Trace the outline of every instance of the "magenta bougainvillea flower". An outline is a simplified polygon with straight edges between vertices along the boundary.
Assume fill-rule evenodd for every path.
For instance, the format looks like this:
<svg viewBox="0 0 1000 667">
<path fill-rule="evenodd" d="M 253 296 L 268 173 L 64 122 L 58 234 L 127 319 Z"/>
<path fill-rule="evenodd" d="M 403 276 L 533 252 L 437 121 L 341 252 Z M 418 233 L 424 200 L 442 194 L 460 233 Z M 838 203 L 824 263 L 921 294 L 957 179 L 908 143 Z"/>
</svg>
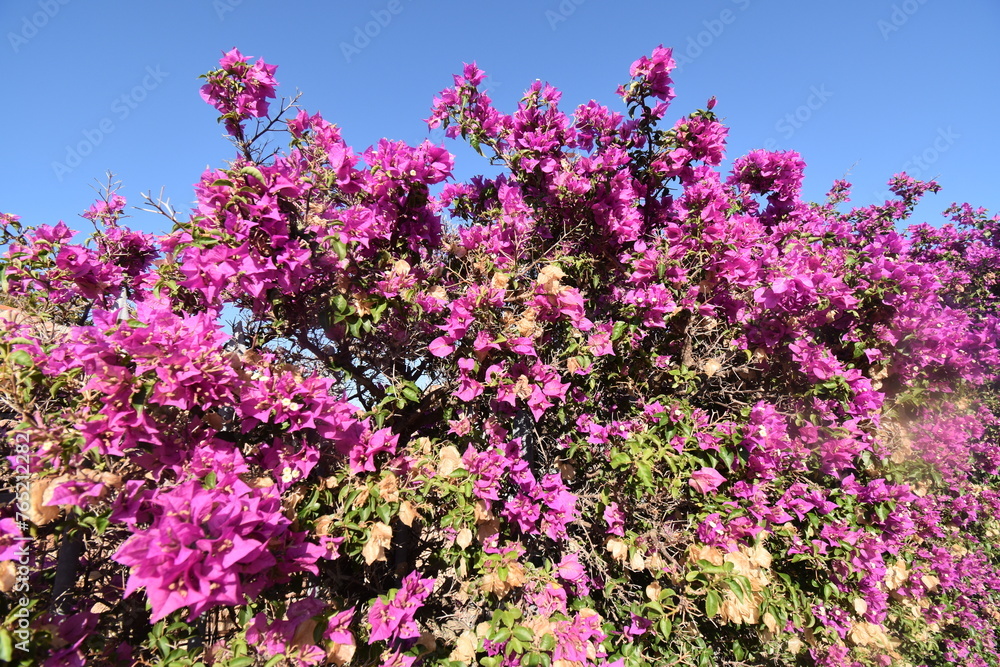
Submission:
<svg viewBox="0 0 1000 667">
<path fill-rule="evenodd" d="M 245 594 L 253 596 L 269 584 L 267 578 L 302 569 L 315 571 L 315 562 L 324 552 L 319 546 L 304 543 L 302 534 L 290 530 L 290 522 L 282 514 L 278 494 L 249 487 L 237 479 L 228 490 L 208 488 L 193 480 L 168 489 L 156 491 L 149 496 L 154 515 L 150 528 L 137 533 L 123 544 L 113 558 L 132 569 L 126 588 L 126 596 L 143 586 L 153 609 L 152 620 L 157 620 L 182 607 L 188 607 L 191 619 L 213 606 L 239 604 Z"/>
<path fill-rule="evenodd" d="M 201 87 L 201 97 L 220 111 L 228 129 L 235 134 L 242 121 L 249 118 L 260 118 L 267 115 L 269 107 L 269 99 L 274 98 L 277 82 L 274 77 L 276 66 L 268 65 L 261 59 L 251 64 L 249 59 L 234 48 L 225 54 L 219 63 L 220 69 L 208 75 L 208 82 Z"/>
<path fill-rule="evenodd" d="M 420 633 L 415 620 L 415 615 L 434 588 L 435 578 L 421 578 L 417 572 L 412 572 L 404 578 L 401 588 L 389 599 L 379 598 L 374 601 L 367 616 L 371 627 L 369 642 L 384 641 L 391 643 L 401 640 L 419 637 Z"/>
<path fill-rule="evenodd" d="M 722 485 L 727 480 L 714 468 L 704 467 L 692 473 L 688 483 L 693 488 L 699 492 L 704 494 L 714 491 Z"/>
</svg>

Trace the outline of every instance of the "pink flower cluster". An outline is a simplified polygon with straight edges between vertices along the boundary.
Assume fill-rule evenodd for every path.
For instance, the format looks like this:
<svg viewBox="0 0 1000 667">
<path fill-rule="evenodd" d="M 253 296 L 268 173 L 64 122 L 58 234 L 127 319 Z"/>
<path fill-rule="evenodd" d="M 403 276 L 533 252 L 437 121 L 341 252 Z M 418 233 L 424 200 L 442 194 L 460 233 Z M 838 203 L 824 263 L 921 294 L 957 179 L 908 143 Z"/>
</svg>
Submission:
<svg viewBox="0 0 1000 667">
<path fill-rule="evenodd" d="M 256 597 L 271 581 L 272 569 L 280 576 L 301 570 L 316 571 L 315 561 L 325 553 L 321 548 L 304 540 L 304 535 L 290 530 L 290 522 L 282 513 L 280 498 L 275 493 L 251 488 L 237 478 L 223 476 L 223 486 L 208 488 L 194 479 L 173 487 L 154 491 L 147 496 L 152 518 L 150 527 L 138 533 L 125 542 L 114 555 L 115 560 L 131 568 L 125 596 L 143 586 L 153 609 L 151 620 L 155 621 L 182 607 L 187 607 L 191 619 L 216 606 L 241 604 L 245 596 Z"/>
<path fill-rule="evenodd" d="M 234 136 L 242 136 L 242 123 L 248 118 L 261 118 L 267 116 L 269 107 L 269 100 L 274 98 L 277 82 L 274 77 L 277 66 L 267 65 L 261 58 L 251 64 L 248 59 L 235 48 L 225 54 L 219 63 L 219 69 L 206 75 L 208 82 L 202 86 L 200 91 L 202 98 L 221 112 L 228 131 Z"/>
</svg>

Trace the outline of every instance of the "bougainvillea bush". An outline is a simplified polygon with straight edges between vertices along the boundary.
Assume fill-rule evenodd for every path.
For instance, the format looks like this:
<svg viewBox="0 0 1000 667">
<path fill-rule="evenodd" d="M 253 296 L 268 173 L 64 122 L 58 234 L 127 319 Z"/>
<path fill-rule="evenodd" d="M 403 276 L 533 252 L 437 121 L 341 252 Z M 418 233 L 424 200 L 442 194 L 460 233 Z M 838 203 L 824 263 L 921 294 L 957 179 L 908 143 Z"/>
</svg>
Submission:
<svg viewBox="0 0 1000 667">
<path fill-rule="evenodd" d="M 633 63 L 616 111 L 593 101 L 565 114 L 556 88 L 535 82 L 510 115 L 497 110 L 481 88 L 485 73 L 469 64 L 434 101 L 427 124 L 472 145 L 499 175 L 458 182 L 446 147 L 384 140 L 358 154 L 333 124 L 290 103 L 276 107 L 276 67 L 231 50 L 201 88 L 236 147 L 233 162 L 203 174 L 189 215 L 153 202 L 174 224 L 158 238 L 125 227 L 125 200 L 111 189 L 83 215 L 95 232 L 82 243 L 65 224 L 30 226 L 4 215 L 2 397 L 8 415 L 3 445 L 8 503 L 0 519 L 1 659 L 17 665 L 459 665 L 569 667 L 699 665 L 998 665 L 1000 612 L 1000 459 L 998 418 L 1000 219 L 964 204 L 947 210 L 951 223 L 899 230 L 921 196 L 939 186 L 897 174 L 884 204 L 849 209 L 849 183 L 837 181 L 822 204 L 800 200 L 804 163 L 795 152 L 752 151 L 721 171 L 727 131 L 714 112 L 715 101 L 671 124 L 664 120 L 673 95 L 671 51 L 661 47 Z"/>
</svg>

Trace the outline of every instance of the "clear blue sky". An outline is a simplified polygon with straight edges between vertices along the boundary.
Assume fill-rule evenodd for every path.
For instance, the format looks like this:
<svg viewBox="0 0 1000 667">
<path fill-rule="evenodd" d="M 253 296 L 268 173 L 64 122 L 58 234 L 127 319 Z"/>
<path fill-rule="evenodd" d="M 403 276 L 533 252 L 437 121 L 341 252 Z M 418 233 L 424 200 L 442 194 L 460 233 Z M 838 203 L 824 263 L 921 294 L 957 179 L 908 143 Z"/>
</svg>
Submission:
<svg viewBox="0 0 1000 667">
<path fill-rule="evenodd" d="M 85 230 L 77 215 L 93 200 L 92 185 L 110 169 L 122 180 L 131 205 L 140 203 L 139 192 L 163 190 L 176 207 L 186 212 L 193 198 L 191 186 L 206 166 L 219 166 L 233 154 L 215 120 L 215 111 L 200 99 L 198 75 L 214 68 L 222 51 L 234 47 L 279 65 L 280 94 L 302 91 L 301 105 L 340 125 L 347 140 L 359 151 L 384 136 L 416 143 L 429 135 L 424 123 L 433 97 L 468 60 L 487 70 L 497 107 L 510 112 L 533 79 L 545 79 L 563 91 L 566 112 L 591 98 L 614 105 L 616 85 L 627 80 L 629 63 L 661 43 L 673 47 L 684 67 L 674 76 L 677 94 L 670 120 L 702 106 L 712 94 L 720 100 L 716 109 L 730 126 L 729 159 L 757 147 L 799 150 L 807 163 L 806 195 L 820 199 L 832 181 L 850 171 L 855 203 L 868 204 L 884 195 L 886 179 L 906 166 L 916 178 L 936 177 L 945 189 L 918 209 L 917 219 L 931 221 L 954 199 L 1000 210 L 998 109 L 1000 105 L 1000 1 L 988 0 L 847 0 L 820 2 L 797 0 L 709 0 L 698 2 L 611 0 L 354 0 L 314 1 L 216 0 L 153 2 L 94 0 L 3 0 L 0 10 L 0 77 L 5 103 L 0 111 L 4 160 L 0 161 L 0 211 L 18 214 L 29 224 L 65 222 Z M 481 158 L 449 142 L 462 178 L 487 169 Z M 162 219 L 135 211 L 132 224 L 147 231 L 166 232 Z"/>
</svg>

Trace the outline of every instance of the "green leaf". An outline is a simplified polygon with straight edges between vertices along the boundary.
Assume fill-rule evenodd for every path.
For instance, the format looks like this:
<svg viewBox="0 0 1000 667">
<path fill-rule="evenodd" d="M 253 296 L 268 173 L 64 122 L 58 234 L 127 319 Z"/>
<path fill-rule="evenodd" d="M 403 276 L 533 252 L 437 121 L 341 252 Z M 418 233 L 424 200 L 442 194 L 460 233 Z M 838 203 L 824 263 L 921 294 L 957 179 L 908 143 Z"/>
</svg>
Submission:
<svg viewBox="0 0 1000 667">
<path fill-rule="evenodd" d="M 743 601 L 745 596 L 744 594 L 743 587 L 736 582 L 732 580 L 727 579 L 725 582 L 741 602 Z"/>
<path fill-rule="evenodd" d="M 657 624 L 658 629 L 661 637 L 665 639 L 669 637 L 671 633 L 672 629 L 672 624 L 670 619 L 667 615 L 660 618 Z"/>
<path fill-rule="evenodd" d="M 511 636 L 511 629 L 504 627 L 497 630 L 489 636 L 489 640 L 494 643 L 502 643 L 507 641 Z"/>
<path fill-rule="evenodd" d="M 747 655 L 746 650 L 737 642 L 733 642 L 732 648 L 734 655 L 737 659 L 742 661 Z"/>
<path fill-rule="evenodd" d="M 0 628 L 0 660 L 6 663 L 12 660 L 13 645 L 12 638 L 9 632 L 6 628 Z"/>
<path fill-rule="evenodd" d="M 706 614 L 708 618 L 712 618 L 717 615 L 721 601 L 718 593 L 714 590 L 710 590 L 706 593 L 705 606 Z"/>
<path fill-rule="evenodd" d="M 56 379 L 50 387 L 49 392 L 51 398 L 56 398 L 59 392 L 67 383 L 65 378 L 59 377 L 61 378 Z"/>
<path fill-rule="evenodd" d="M 240 170 L 240 174 L 246 174 L 252 176 L 258 180 L 262 185 L 266 185 L 266 181 L 262 172 L 257 168 L 249 165 L 244 167 Z"/>
<path fill-rule="evenodd" d="M 217 477 L 216 472 L 212 471 L 207 474 L 203 480 L 202 484 L 203 488 L 208 489 L 212 489 L 216 487 L 217 483 Z"/>
<path fill-rule="evenodd" d="M 645 461 L 637 462 L 636 468 L 637 476 L 644 485 L 650 488 L 655 488 L 655 484 L 653 480 L 651 467 L 649 463 Z"/>
<path fill-rule="evenodd" d="M 545 651 L 550 651 L 554 649 L 556 645 L 556 640 L 555 636 L 551 633 L 547 633 L 542 636 L 539 645 L 540 650 Z"/>
<path fill-rule="evenodd" d="M 10 353 L 7 358 L 9 363 L 29 367 L 33 366 L 33 359 L 27 351 L 18 349 L 20 350 L 15 350 Z"/>
<path fill-rule="evenodd" d="M 171 665 L 176 664 L 180 662 L 182 658 L 186 656 L 186 650 L 181 648 L 177 648 L 164 658 L 164 661 Z"/>
<path fill-rule="evenodd" d="M 523 642 L 530 642 L 533 640 L 534 634 L 532 630 L 524 626 L 518 626 L 513 629 L 513 635 L 518 639 Z"/>
<path fill-rule="evenodd" d="M 611 467 L 615 469 L 619 469 L 629 464 L 631 461 L 630 455 L 624 452 L 618 452 L 613 454 L 610 463 Z"/>
<path fill-rule="evenodd" d="M 25 345 L 29 345 L 33 344 L 33 341 L 27 338 L 23 337 L 17 337 L 8 339 L 4 342 L 9 345 L 16 345 L 20 344 Z"/>
<path fill-rule="evenodd" d="M 274 667 L 280 663 L 285 660 L 285 656 L 282 654 L 274 656 L 269 660 L 265 663 L 265 667 Z"/>
<path fill-rule="evenodd" d="M 733 451 L 725 447 L 721 447 L 719 451 L 720 456 L 726 464 L 728 468 L 732 469 L 733 465 L 734 457 L 735 456 Z"/>
<path fill-rule="evenodd" d="M 824 599 L 828 600 L 836 594 L 837 590 L 835 586 L 831 583 L 826 583 L 823 588 L 823 595 Z"/>
</svg>

